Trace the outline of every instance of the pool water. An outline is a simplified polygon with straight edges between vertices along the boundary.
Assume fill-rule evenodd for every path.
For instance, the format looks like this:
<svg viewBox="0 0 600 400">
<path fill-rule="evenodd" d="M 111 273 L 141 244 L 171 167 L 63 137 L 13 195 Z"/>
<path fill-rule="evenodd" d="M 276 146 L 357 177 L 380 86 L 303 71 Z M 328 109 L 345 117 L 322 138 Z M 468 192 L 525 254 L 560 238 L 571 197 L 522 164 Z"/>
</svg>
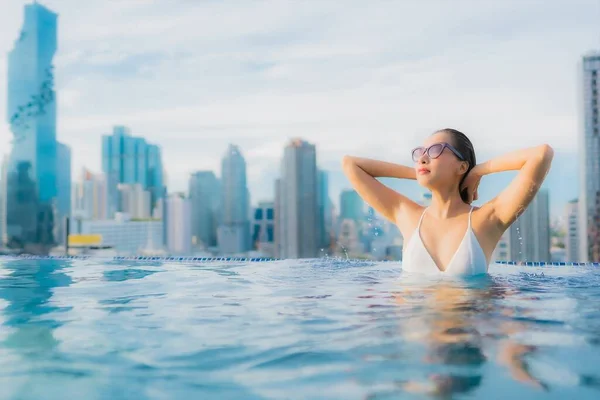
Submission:
<svg viewBox="0 0 600 400">
<path fill-rule="evenodd" d="M 0 258 L 0 399 L 346 399 L 455 398 L 599 399 L 600 391 L 600 268 L 591 266 L 563 267 L 492 266 L 488 276 L 463 280 L 446 276 L 426 277 L 402 273 L 400 264 L 323 259 L 256 262 L 204 262 L 195 264 L 174 262 L 26 259 Z"/>
</svg>

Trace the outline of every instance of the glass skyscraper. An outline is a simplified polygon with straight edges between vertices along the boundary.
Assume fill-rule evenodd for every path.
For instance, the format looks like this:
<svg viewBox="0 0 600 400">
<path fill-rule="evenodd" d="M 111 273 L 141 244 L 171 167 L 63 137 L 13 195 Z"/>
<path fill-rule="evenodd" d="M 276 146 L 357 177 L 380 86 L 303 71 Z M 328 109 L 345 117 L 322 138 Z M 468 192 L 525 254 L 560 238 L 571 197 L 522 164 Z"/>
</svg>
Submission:
<svg viewBox="0 0 600 400">
<path fill-rule="evenodd" d="M 102 168 L 107 180 L 108 186 L 109 216 L 117 211 L 118 197 L 117 184 L 141 184 L 143 188 L 151 193 L 151 208 L 154 208 L 158 200 L 163 197 L 164 190 L 162 161 L 160 147 L 147 143 L 144 138 L 132 136 L 130 130 L 123 126 L 114 126 L 112 135 L 104 135 L 102 139 Z"/>
<path fill-rule="evenodd" d="M 301 139 L 293 139 L 285 148 L 281 168 L 281 178 L 277 181 L 276 192 L 276 248 L 277 256 L 281 258 L 313 258 L 318 256 L 320 235 L 319 212 L 319 195 L 316 150 L 315 146 Z"/>
<path fill-rule="evenodd" d="M 250 220 L 249 215 L 250 209 L 249 200 L 249 192 L 247 186 L 246 163 L 244 158 L 238 146 L 233 145 L 229 145 L 226 153 L 222 160 L 221 187 L 221 210 L 220 225 L 218 231 L 218 239 L 220 251 L 224 254 L 244 253 L 250 249 Z"/>
<path fill-rule="evenodd" d="M 57 174 L 56 105 L 54 87 L 53 58 L 57 48 L 57 14 L 39 4 L 35 3 L 25 6 L 25 16 L 22 28 L 13 48 L 8 55 L 8 88 L 7 111 L 8 121 L 13 137 L 13 143 L 7 174 L 7 188 L 6 201 L 7 213 L 6 224 L 8 245 L 15 247 L 26 248 L 31 252 L 46 252 L 55 242 L 53 232 L 57 206 Z"/>
<path fill-rule="evenodd" d="M 221 199 L 220 186 L 219 181 L 213 171 L 197 171 L 190 176 L 189 185 L 189 194 L 191 205 L 192 231 L 192 235 L 195 236 L 197 245 L 206 249 L 217 245 L 217 234 L 219 211 L 219 206 Z"/>
</svg>

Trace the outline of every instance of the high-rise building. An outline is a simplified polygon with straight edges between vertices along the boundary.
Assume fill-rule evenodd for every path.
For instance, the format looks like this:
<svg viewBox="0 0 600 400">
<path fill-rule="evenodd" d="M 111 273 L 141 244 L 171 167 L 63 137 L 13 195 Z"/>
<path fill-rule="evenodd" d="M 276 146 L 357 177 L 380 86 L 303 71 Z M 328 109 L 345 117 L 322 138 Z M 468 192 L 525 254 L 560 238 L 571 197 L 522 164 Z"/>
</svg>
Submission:
<svg viewBox="0 0 600 400">
<path fill-rule="evenodd" d="M 66 218 L 71 216 L 72 205 L 71 204 L 72 191 L 71 184 L 71 150 L 69 146 L 59 142 L 57 149 L 57 159 L 58 163 L 57 168 L 57 215 L 58 219 L 55 223 L 55 234 L 58 243 L 63 244 L 65 239 Z"/>
<path fill-rule="evenodd" d="M 159 146 L 151 144 L 147 144 L 147 162 L 146 166 L 147 170 L 147 179 L 145 189 L 149 191 L 151 196 L 151 207 L 154 208 L 159 200 L 163 197 L 164 188 L 166 185 L 163 174 L 163 167 L 161 150 Z"/>
<path fill-rule="evenodd" d="M 579 216 L 580 220 L 579 261 L 584 262 L 600 262 L 600 114 L 600 98 L 599 94 L 600 88 L 600 54 L 592 54 L 583 57 L 582 67 L 583 77 L 583 111 L 582 116 L 583 120 L 580 144 L 580 177 Z"/>
<path fill-rule="evenodd" d="M 578 200 L 574 199 L 569 202 L 566 207 L 566 226 L 565 239 L 566 257 L 566 261 L 573 262 L 579 262 L 579 239 L 580 235 L 579 230 L 579 207 Z"/>
<path fill-rule="evenodd" d="M 276 221 L 279 225 L 276 229 L 278 237 L 276 250 L 279 258 L 310 258 L 318 256 L 319 250 L 318 176 L 317 171 L 316 149 L 314 145 L 300 139 L 293 139 L 285 148 L 281 168 L 281 174 L 276 191 Z"/>
<path fill-rule="evenodd" d="M 217 233 L 219 213 L 219 208 L 221 197 L 219 181 L 213 171 L 198 171 L 191 175 L 189 181 L 189 195 L 192 211 L 192 234 L 195 239 L 195 243 L 198 248 L 205 249 L 217 246 Z"/>
<path fill-rule="evenodd" d="M 494 250 L 491 259 L 492 262 L 507 261 L 511 261 L 510 238 L 510 229 L 504 232 Z"/>
<path fill-rule="evenodd" d="M 277 257 L 281 257 L 282 255 L 283 235 L 284 236 L 282 220 L 281 197 L 281 178 L 276 178 L 274 184 L 274 255 Z"/>
<path fill-rule="evenodd" d="M 362 245 L 359 239 L 359 232 L 357 222 L 352 219 L 343 219 L 340 223 L 340 231 L 337 242 L 337 255 L 345 257 L 354 257 L 363 252 Z"/>
<path fill-rule="evenodd" d="M 9 245 L 16 247 L 27 247 L 28 251 L 46 253 L 55 244 L 54 231 L 54 220 L 57 204 L 57 152 L 56 129 L 56 105 L 54 87 L 54 73 L 52 61 L 57 48 L 57 14 L 37 3 L 25 5 L 25 18 L 20 34 L 8 56 L 8 94 L 7 115 L 13 137 L 13 144 L 8 168 L 7 189 L 7 230 Z"/>
<path fill-rule="evenodd" d="M 234 254 L 247 252 L 251 246 L 250 240 L 249 197 L 249 193 L 247 185 L 246 164 L 242 154 L 238 146 L 230 144 L 222 160 L 221 187 L 221 210 L 220 225 L 217 232 L 219 248 L 220 252 L 224 254 Z"/>
<path fill-rule="evenodd" d="M 260 202 L 258 206 L 254 209 L 252 225 L 252 241 L 254 249 L 269 257 L 273 257 L 275 254 L 274 215 L 274 202 Z"/>
<path fill-rule="evenodd" d="M 122 126 L 114 126 L 112 135 L 104 135 L 102 139 L 102 169 L 107 178 L 109 194 L 109 202 L 113 205 L 118 203 L 118 192 L 116 186 L 120 184 L 140 184 L 143 189 L 150 191 L 152 210 L 164 192 L 163 175 L 161 152 L 158 146 L 147 143 L 144 138 L 132 136 L 129 128 Z"/>
<path fill-rule="evenodd" d="M 319 242 L 318 246 L 323 249 L 327 249 L 330 244 L 332 225 L 332 207 L 331 200 L 329 196 L 329 185 L 327 172 L 323 170 L 318 170 L 318 192 L 317 196 L 318 206 L 318 220 Z"/>
<path fill-rule="evenodd" d="M 535 262 L 542 261 L 548 262 L 551 261 L 550 250 L 550 227 L 549 200 L 548 191 L 545 189 L 540 189 L 530 204 L 511 226 L 509 234 L 510 242 L 510 251 L 512 261 L 531 261 Z"/>
<path fill-rule="evenodd" d="M 138 183 L 134 184 L 118 184 L 120 211 L 126 213 L 131 216 L 132 219 L 147 219 L 151 218 L 151 193 L 143 188 L 141 184 Z"/>
<path fill-rule="evenodd" d="M 340 220 L 349 219 L 353 220 L 358 223 L 362 222 L 365 218 L 365 214 L 364 210 L 365 204 L 361 197 L 355 190 L 351 189 L 346 189 L 341 192 L 340 197 Z"/>
<path fill-rule="evenodd" d="M 191 223 L 191 208 L 190 201 L 183 194 L 177 193 L 169 196 L 166 201 L 166 208 L 168 225 L 167 230 L 167 250 L 172 256 L 187 255 L 191 253 L 192 238 Z"/>
</svg>

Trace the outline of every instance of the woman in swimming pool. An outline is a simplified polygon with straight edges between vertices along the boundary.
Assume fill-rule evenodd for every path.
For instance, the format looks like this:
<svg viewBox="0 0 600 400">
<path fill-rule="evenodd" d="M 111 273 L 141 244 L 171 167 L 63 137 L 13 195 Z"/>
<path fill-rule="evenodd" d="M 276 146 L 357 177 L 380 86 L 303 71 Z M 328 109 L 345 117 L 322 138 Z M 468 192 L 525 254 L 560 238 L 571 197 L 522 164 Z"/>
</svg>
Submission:
<svg viewBox="0 0 600 400">
<path fill-rule="evenodd" d="M 537 193 L 551 166 L 554 151 L 548 144 L 512 152 L 477 165 L 472 142 L 462 133 L 453 129 L 443 129 L 428 137 L 423 146 L 415 148 L 412 152 L 414 168 L 387 162 L 349 156 L 343 157 L 343 170 L 355 189 L 363 199 L 386 218 L 397 225 L 404 238 L 403 267 L 404 271 L 435 273 L 441 272 L 460 275 L 472 275 L 486 273 L 493 252 L 502 235 L 525 209 Z M 470 205 L 478 196 L 477 190 L 481 177 L 488 174 L 518 169 L 517 177 L 498 195 L 477 209 Z M 379 182 L 377 177 L 388 177 L 414 180 L 432 192 L 431 206 L 426 208 Z"/>
</svg>

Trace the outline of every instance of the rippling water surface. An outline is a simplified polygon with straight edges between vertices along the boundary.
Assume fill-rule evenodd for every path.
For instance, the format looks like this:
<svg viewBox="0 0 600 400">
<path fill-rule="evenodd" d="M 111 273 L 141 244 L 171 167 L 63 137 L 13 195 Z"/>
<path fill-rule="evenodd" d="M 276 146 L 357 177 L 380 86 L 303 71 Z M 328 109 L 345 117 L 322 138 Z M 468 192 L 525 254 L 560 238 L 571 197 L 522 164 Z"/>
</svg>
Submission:
<svg viewBox="0 0 600 400">
<path fill-rule="evenodd" d="M 498 399 L 511 398 L 600 399 L 600 268 L 589 267 L 534 267 L 492 266 L 490 276 L 467 280 L 412 276 L 402 272 L 399 264 L 328 260 L 251 263 L 206 263 L 202 264 L 0 259 L 0 398 L 13 399 L 190 399 L 327 399 L 474 398 Z"/>
</svg>

